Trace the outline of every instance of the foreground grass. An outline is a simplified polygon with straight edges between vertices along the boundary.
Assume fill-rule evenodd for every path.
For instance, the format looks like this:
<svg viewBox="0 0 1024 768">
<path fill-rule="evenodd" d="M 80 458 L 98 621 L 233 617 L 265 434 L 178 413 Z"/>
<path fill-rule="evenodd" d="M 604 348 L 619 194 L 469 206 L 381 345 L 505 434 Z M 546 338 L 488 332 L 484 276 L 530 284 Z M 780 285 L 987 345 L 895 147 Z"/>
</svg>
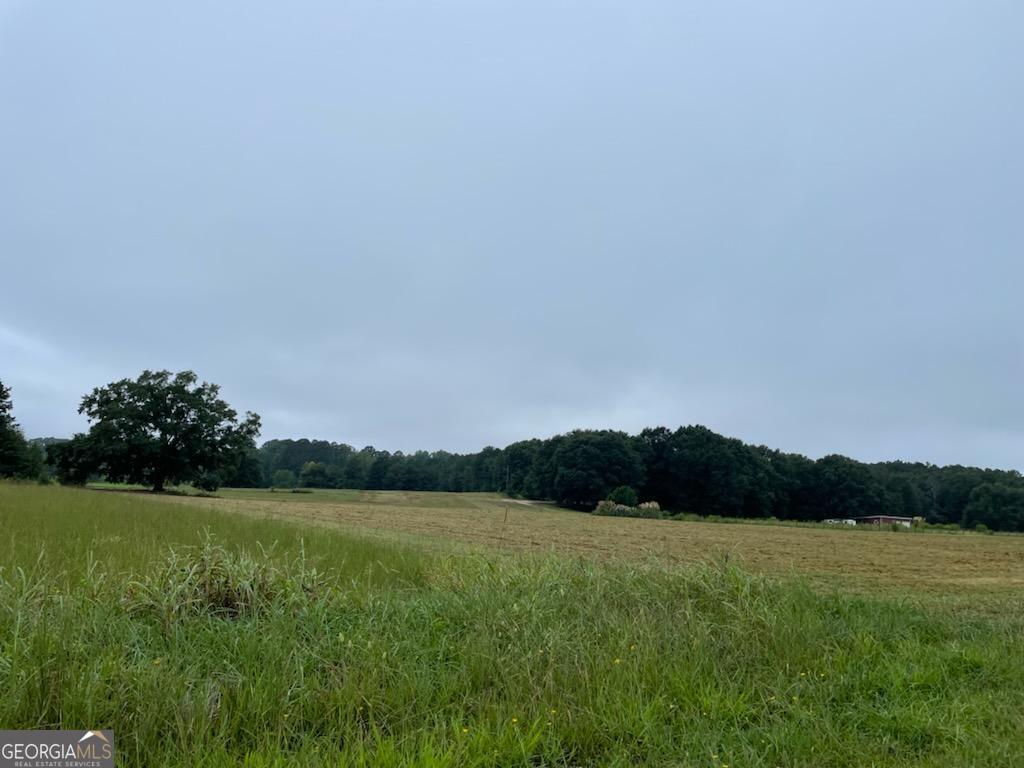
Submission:
<svg viewBox="0 0 1024 768">
<path fill-rule="evenodd" d="M 170 509 L 145 495 L 117 494 L 49 486 L 20 485 L 0 482 L 0 569 L 23 568 L 30 578 L 45 577 L 49 585 L 68 590 L 92 572 L 104 578 L 125 577 L 146 571 L 164 558 L 169 543 L 195 543 L 199 532 L 206 531 L 233 549 L 271 548 L 267 555 L 272 560 L 302 551 L 313 565 L 330 566 L 341 579 L 358 577 L 361 583 L 378 586 L 421 581 L 427 557 L 413 548 L 379 544 L 349 537 L 326 536 L 315 529 L 232 514 L 211 514 L 208 510 L 184 506 Z"/>
<path fill-rule="evenodd" d="M 797 580 L 769 581 L 725 565 L 679 570 L 651 564 L 603 564 L 558 557 L 427 555 L 326 530 L 94 492 L 0 485 L 0 567 L 0 724 L 9 728 L 113 727 L 124 765 L 609 766 L 922 766 L 1015 765 L 1023 756 L 1024 668 L 1020 619 L 967 618 L 912 604 L 815 593 Z"/>
</svg>

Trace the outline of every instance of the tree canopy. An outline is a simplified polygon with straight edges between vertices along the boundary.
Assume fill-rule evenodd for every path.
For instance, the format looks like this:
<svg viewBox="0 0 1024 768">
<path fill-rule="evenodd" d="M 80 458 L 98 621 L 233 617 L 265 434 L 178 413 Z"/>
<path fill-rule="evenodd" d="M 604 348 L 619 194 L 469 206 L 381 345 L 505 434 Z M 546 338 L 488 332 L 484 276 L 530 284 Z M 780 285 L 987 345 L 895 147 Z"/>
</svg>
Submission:
<svg viewBox="0 0 1024 768">
<path fill-rule="evenodd" d="M 256 448 L 260 419 L 250 412 L 243 419 L 220 397 L 217 385 L 199 382 L 194 372 L 146 371 L 136 380 L 125 379 L 96 389 L 83 398 L 79 411 L 89 417 L 90 431 L 63 442 L 49 439 L 26 442 L 13 418 L 10 391 L 0 383 L 0 476 L 36 477 L 44 450 L 62 482 L 85 482 L 92 477 L 148 485 L 159 491 L 168 483 L 188 482 L 210 490 L 222 483 L 233 487 L 330 488 L 499 492 L 588 509 L 612 495 L 629 501 L 656 502 L 669 513 L 807 520 L 868 515 L 921 516 L 931 523 L 1024 532 L 1024 477 L 1017 471 L 903 462 L 865 463 L 837 454 L 815 460 L 726 437 L 700 425 L 646 428 L 636 435 L 610 430 L 577 430 L 548 438 L 523 440 L 501 449 L 489 446 L 476 453 L 458 454 L 445 451 L 403 453 L 318 440 L 271 440 Z"/>
<path fill-rule="evenodd" d="M 39 446 L 31 444 L 26 440 L 13 414 L 13 403 L 11 389 L 0 382 L 0 477 L 35 478 L 39 476 L 42 469 L 42 452 Z"/>
<path fill-rule="evenodd" d="M 639 501 L 656 501 L 667 511 L 731 517 L 773 517 L 795 521 L 877 514 L 925 517 L 930 523 L 971 526 L 982 524 L 994 530 L 1024 530 L 1024 479 L 1017 471 L 899 462 L 868 464 L 837 454 L 815 460 L 726 437 L 698 424 L 674 429 L 653 426 L 635 435 L 606 430 L 579 430 L 545 439 L 531 439 L 470 454 L 419 451 L 408 454 L 316 440 L 271 440 L 255 453 L 263 470 L 261 485 L 270 485 L 275 472 L 285 468 L 304 487 L 499 492 L 587 508 L 623 485 L 636 489 Z M 253 486 L 255 461 L 250 461 L 246 475 L 228 478 L 228 485 Z"/>
<path fill-rule="evenodd" d="M 95 389 L 82 399 L 79 411 L 90 420 L 88 433 L 76 435 L 69 443 L 53 447 L 54 461 L 61 480 L 81 483 L 93 475 L 100 475 L 112 481 L 142 484 L 159 491 L 168 483 L 192 482 L 203 488 L 216 488 L 223 476 L 237 474 L 259 433 L 260 421 L 256 414 L 248 413 L 240 420 L 235 410 L 219 397 L 219 387 L 214 383 L 200 382 L 193 371 L 176 372 L 146 370 L 136 379 L 123 379 Z"/>
</svg>

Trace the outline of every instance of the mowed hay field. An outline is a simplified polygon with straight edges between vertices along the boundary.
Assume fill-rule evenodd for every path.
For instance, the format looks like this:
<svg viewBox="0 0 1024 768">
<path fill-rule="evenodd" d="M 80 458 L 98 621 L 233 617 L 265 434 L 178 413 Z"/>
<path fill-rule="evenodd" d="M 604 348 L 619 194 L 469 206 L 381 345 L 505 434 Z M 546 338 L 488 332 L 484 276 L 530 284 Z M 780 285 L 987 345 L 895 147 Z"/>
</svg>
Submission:
<svg viewBox="0 0 1024 768">
<path fill-rule="evenodd" d="M 805 527 L 766 524 L 651 520 L 595 516 L 542 504 L 504 499 L 498 495 L 384 491 L 317 490 L 307 493 L 223 489 L 220 498 L 161 497 L 164 501 L 239 512 L 258 517 L 304 520 L 369 533 L 414 535 L 429 543 L 455 542 L 516 551 L 557 552 L 596 558 L 656 559 L 669 563 L 705 563 L 722 559 L 734 560 L 752 571 L 776 574 L 797 573 L 816 580 L 839 579 L 849 588 L 944 595 L 993 593 L 1024 594 L 1024 536 Z"/>
<path fill-rule="evenodd" d="M 719 768 L 754 766 L 1015 766 L 1024 759 L 1024 633 L 1012 537 L 900 534 L 604 519 L 543 508 L 516 508 L 490 496 L 230 492 L 220 499 L 189 499 L 0 483 L 0 726 L 11 728 L 114 728 L 121 766 L 649 766 Z M 785 564 L 772 568 L 753 545 L 776 533 L 802 543 L 821 533 L 840 538 L 834 546 L 944 547 L 950 540 L 1001 558 L 1007 579 L 1001 586 L 964 577 L 947 582 L 960 598 L 955 607 L 936 599 L 941 581 L 923 579 L 901 591 L 848 589 L 839 574 L 809 582 Z M 656 539 L 660 530 L 699 531 L 705 545 L 669 542 L 662 560 L 654 548 L 627 541 L 630 532 Z M 724 563 L 711 536 L 732 533 L 750 545 Z M 824 555 L 806 573 L 829 573 Z M 549 541 L 520 529 L 531 520 Z"/>
</svg>

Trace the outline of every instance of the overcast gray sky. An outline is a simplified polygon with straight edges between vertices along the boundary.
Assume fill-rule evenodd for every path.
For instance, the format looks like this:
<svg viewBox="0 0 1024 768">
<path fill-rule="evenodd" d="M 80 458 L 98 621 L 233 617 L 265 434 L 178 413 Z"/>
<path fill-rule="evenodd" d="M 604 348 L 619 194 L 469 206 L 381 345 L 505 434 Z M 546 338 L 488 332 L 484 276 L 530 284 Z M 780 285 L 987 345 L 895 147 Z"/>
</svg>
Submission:
<svg viewBox="0 0 1024 768">
<path fill-rule="evenodd" d="M 731 436 L 816 456 L 838 451 L 865 460 L 900 458 L 1024 468 L 1024 309 L 1024 2 L 1007 1 L 745 2 L 509 0 L 505 2 L 16 2 L 0 2 L 0 379 L 14 388 L 16 414 L 29 436 L 67 435 L 84 427 L 76 405 L 89 388 L 151 368 L 190 369 L 219 384 L 232 405 L 262 414 L 265 437 L 315 437 L 383 448 L 471 450 L 580 427 L 704 424 Z"/>
</svg>

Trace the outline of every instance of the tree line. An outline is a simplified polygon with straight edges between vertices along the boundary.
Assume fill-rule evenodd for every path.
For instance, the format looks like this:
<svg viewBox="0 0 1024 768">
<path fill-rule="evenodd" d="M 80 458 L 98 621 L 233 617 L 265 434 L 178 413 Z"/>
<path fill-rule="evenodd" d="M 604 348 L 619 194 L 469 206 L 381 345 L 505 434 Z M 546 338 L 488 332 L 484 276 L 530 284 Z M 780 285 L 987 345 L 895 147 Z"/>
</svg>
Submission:
<svg viewBox="0 0 1024 768">
<path fill-rule="evenodd" d="M 550 438 L 519 441 L 504 448 L 488 447 L 477 453 L 459 454 L 442 451 L 403 453 L 318 440 L 271 440 L 247 455 L 228 485 L 393 490 L 498 492 L 521 497 L 552 500 L 566 506 L 590 509 L 621 485 L 634 489 L 641 501 L 657 501 L 665 510 L 710 515 L 807 521 L 875 515 L 921 517 L 931 523 L 1024 532 L 1024 477 L 1016 471 L 895 461 L 871 464 L 834 454 L 816 460 L 723 436 L 696 424 L 673 430 L 663 427 L 648 428 L 635 435 L 609 430 L 578 430 Z"/>
<path fill-rule="evenodd" d="M 79 484 L 95 479 L 144 484 L 158 491 L 168 484 L 189 483 L 207 491 L 220 487 L 346 488 L 375 490 L 482 491 L 553 501 L 566 506 L 591 510 L 615 491 L 622 497 L 655 503 L 672 513 L 809 521 L 875 515 L 920 517 L 931 523 L 1024 532 L 1024 477 L 1016 471 L 902 462 L 864 463 L 835 454 L 816 460 L 723 436 L 701 425 L 647 428 L 635 435 L 613 430 L 578 430 L 545 439 L 525 440 L 468 454 L 419 451 L 409 454 L 318 440 L 271 440 L 256 448 L 261 420 L 253 412 L 240 417 L 220 396 L 217 385 L 199 381 L 194 372 L 144 371 L 136 380 L 124 379 L 96 389 L 83 397 L 78 411 L 90 421 L 89 430 L 68 440 L 26 440 L 13 415 L 10 390 L 0 383 L 0 477 L 39 478 Z"/>
<path fill-rule="evenodd" d="M 160 493 L 166 485 L 187 483 L 204 490 L 217 490 L 225 476 L 236 476 L 243 461 L 254 450 L 261 423 L 257 414 L 247 413 L 241 418 L 219 395 L 218 385 L 200 381 L 194 372 L 145 371 L 135 379 L 123 379 L 94 389 L 82 398 L 78 411 L 91 422 L 88 431 L 66 440 L 47 438 L 27 442 L 12 416 L 11 391 L 0 383 L 0 476 L 48 481 L 53 477 L 66 484 L 82 484 L 96 479 L 145 485 Z"/>
</svg>

